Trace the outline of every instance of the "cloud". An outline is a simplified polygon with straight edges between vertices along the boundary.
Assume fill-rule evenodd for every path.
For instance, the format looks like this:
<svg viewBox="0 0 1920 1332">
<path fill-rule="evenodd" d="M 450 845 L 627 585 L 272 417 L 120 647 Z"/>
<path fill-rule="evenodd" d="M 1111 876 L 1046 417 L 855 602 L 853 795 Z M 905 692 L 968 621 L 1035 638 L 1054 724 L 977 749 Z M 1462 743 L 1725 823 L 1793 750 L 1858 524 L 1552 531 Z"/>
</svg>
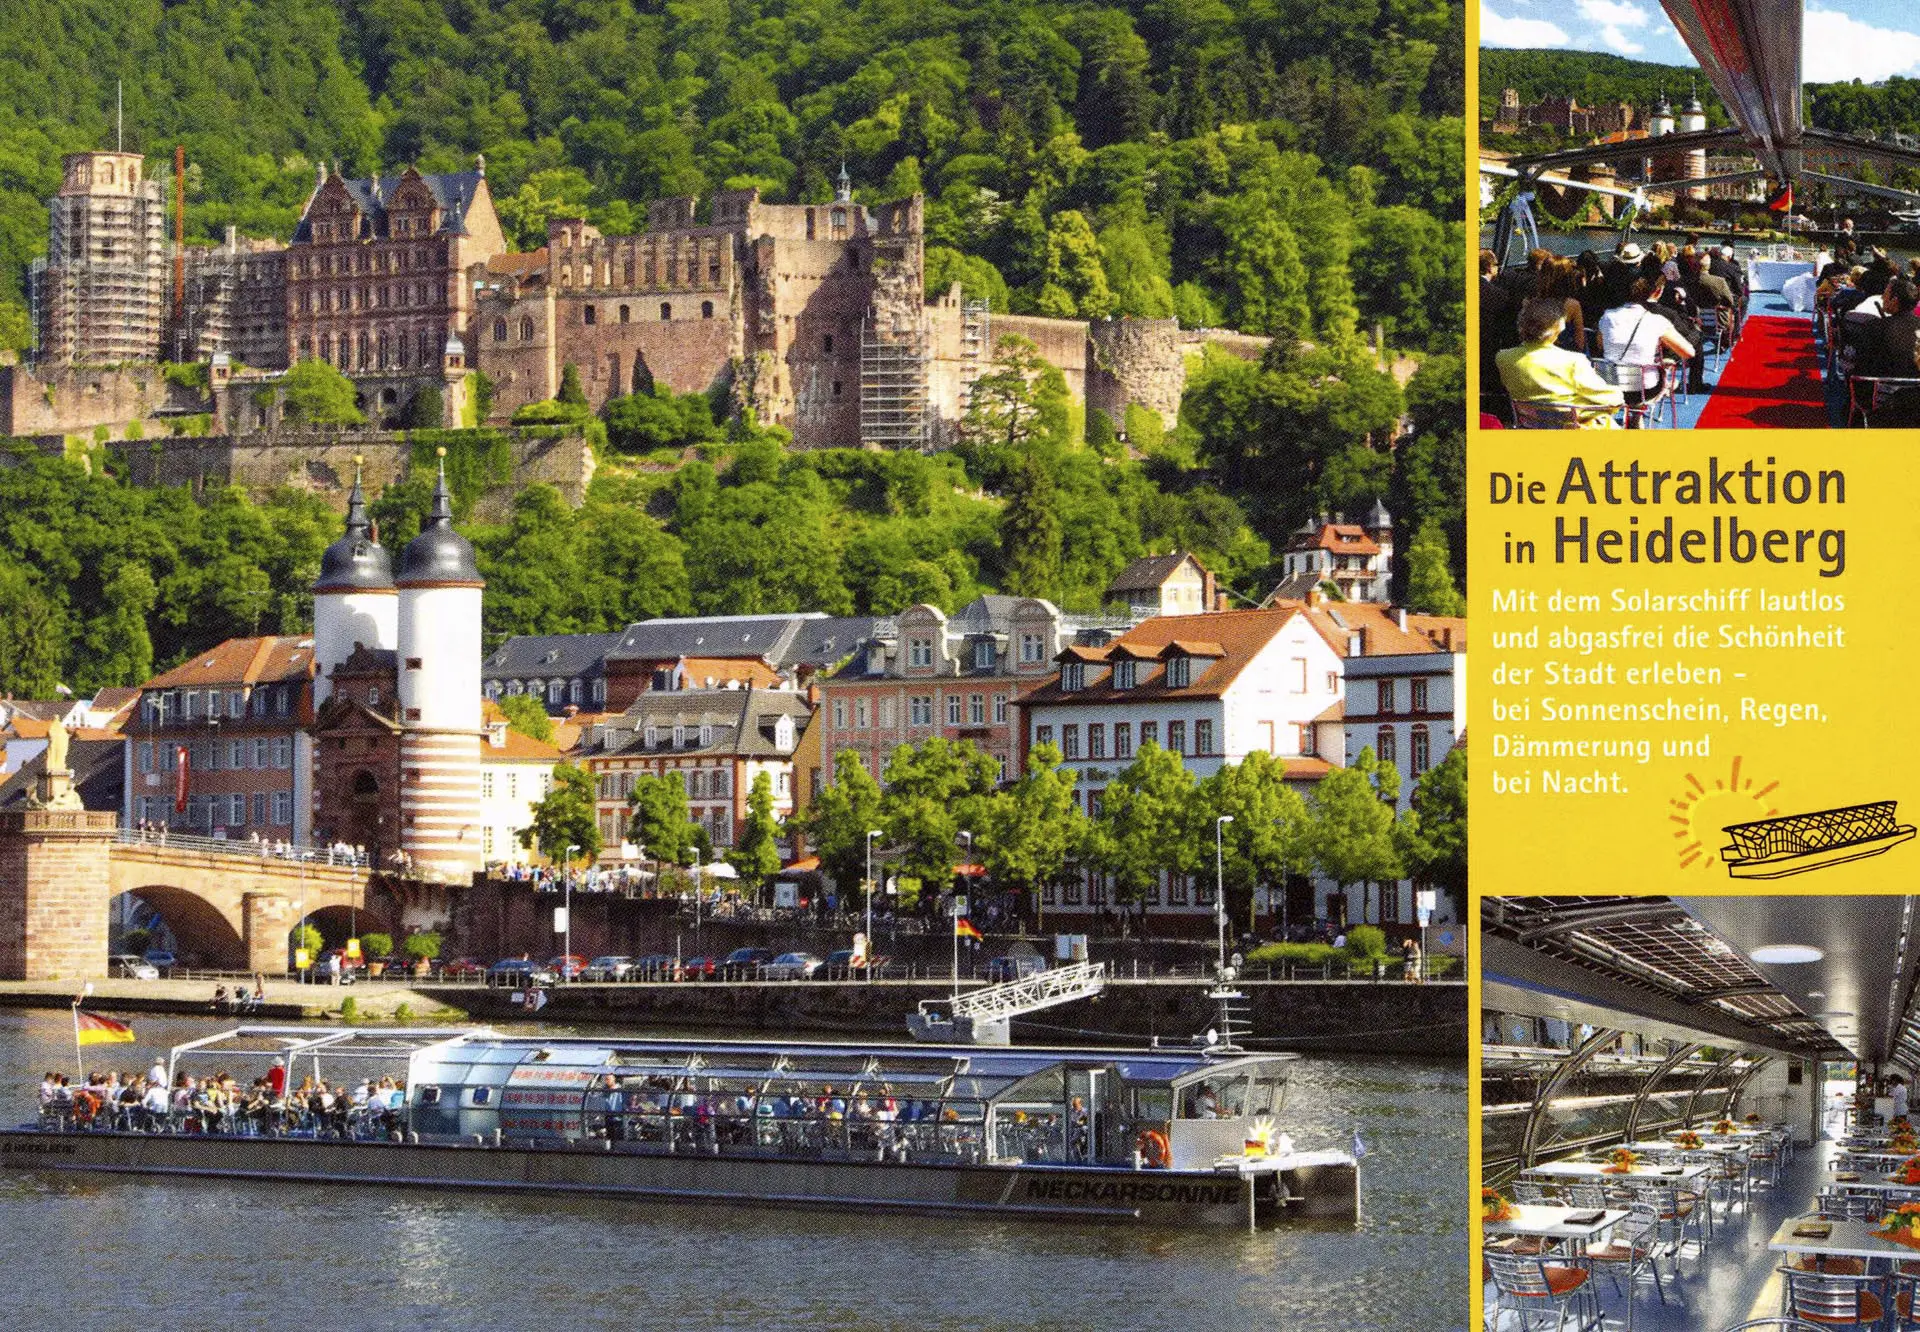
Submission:
<svg viewBox="0 0 1920 1332">
<path fill-rule="evenodd" d="M 1482 45 L 1496 47 L 1536 48 L 1567 46 L 1570 39 L 1565 31 L 1550 21 L 1519 17 L 1505 18 L 1483 3 L 1480 14 L 1480 39 Z"/>
<path fill-rule="evenodd" d="M 1617 26 L 1609 24 L 1601 28 L 1600 39 L 1609 49 L 1623 55 L 1634 55 L 1644 51 L 1644 46 L 1630 37 Z"/>
<path fill-rule="evenodd" d="M 1581 17 L 1593 23 L 1621 28 L 1644 29 L 1651 23 L 1651 13 L 1638 5 L 1617 0 L 1577 0 L 1575 8 Z"/>
<path fill-rule="evenodd" d="M 1920 33 L 1877 27 L 1841 13 L 1809 8 L 1805 13 L 1803 29 L 1803 80 L 1810 82 L 1836 82 L 1857 79 L 1866 83 L 1879 82 L 1893 75 L 1920 75 Z"/>
</svg>

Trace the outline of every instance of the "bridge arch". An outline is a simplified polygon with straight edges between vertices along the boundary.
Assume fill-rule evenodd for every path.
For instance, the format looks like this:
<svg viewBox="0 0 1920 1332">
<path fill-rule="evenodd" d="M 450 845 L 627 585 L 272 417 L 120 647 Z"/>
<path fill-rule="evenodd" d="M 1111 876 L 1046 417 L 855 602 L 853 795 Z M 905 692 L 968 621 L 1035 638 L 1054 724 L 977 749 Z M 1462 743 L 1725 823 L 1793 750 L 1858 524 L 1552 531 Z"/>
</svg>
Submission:
<svg viewBox="0 0 1920 1332">
<path fill-rule="evenodd" d="M 191 888 L 162 883 L 144 883 L 125 889 L 121 896 L 131 895 L 143 900 L 164 923 L 174 939 L 176 953 L 183 965 L 230 970 L 246 969 L 250 965 L 246 942 L 238 925 L 219 906 Z"/>
</svg>

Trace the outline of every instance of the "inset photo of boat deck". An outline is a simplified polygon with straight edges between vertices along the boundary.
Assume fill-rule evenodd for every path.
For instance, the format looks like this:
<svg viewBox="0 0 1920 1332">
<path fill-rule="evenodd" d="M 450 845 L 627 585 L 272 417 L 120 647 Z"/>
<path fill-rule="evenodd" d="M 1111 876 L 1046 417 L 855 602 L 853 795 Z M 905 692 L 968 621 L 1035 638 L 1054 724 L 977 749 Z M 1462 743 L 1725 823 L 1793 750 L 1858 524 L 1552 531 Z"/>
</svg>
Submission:
<svg viewBox="0 0 1920 1332">
<path fill-rule="evenodd" d="M 1883 1310 L 1909 1308 L 1919 1271 L 1912 1262 L 1920 1197 L 1920 1141 L 1909 1118 L 1908 1085 L 1920 1063 L 1915 897 L 1902 896 L 1514 896 L 1482 898 L 1481 1095 L 1483 1294 L 1490 1326 L 1521 1326 L 1549 1312 L 1565 1327 L 1715 1332 L 1785 1315 L 1819 1326 L 1879 1327 Z"/>
</svg>

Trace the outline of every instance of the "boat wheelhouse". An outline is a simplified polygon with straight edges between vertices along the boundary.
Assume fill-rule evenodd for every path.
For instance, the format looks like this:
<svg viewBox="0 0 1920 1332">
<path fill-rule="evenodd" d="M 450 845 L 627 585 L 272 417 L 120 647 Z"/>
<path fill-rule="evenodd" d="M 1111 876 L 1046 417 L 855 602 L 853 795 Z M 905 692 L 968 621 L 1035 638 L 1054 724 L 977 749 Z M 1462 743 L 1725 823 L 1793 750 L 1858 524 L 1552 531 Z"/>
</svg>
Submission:
<svg viewBox="0 0 1920 1332">
<path fill-rule="evenodd" d="M 378 1032 L 253 1025 L 176 1047 L 169 1069 L 249 1068 L 284 1059 L 291 1083 L 404 1074 L 405 1099 L 394 1108 L 317 1120 L 296 1104 L 275 1115 L 215 1122 L 121 1123 L 80 1133 L 61 1123 L 0 1132 L 0 1161 L 33 1167 L 551 1190 L 677 1200 L 991 1212 L 1083 1220 L 1136 1220 L 1158 1225 L 1243 1224 L 1280 1213 L 1350 1219 L 1358 1217 L 1358 1166 L 1342 1151 L 1299 1151 L 1279 1126 L 1295 1055 L 1172 1049 L 1100 1051 L 509 1036 L 485 1029 Z"/>
</svg>

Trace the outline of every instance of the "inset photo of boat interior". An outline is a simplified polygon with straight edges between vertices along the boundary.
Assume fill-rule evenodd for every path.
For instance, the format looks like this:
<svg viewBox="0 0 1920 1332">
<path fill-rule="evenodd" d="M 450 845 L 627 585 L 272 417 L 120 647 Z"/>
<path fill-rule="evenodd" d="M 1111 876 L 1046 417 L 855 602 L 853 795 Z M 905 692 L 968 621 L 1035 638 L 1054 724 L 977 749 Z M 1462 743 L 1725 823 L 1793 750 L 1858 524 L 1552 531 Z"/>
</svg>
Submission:
<svg viewBox="0 0 1920 1332">
<path fill-rule="evenodd" d="M 1481 1113 L 1485 1315 L 1494 1332 L 1537 1326 L 1724 1332 L 1758 1319 L 1799 1319 L 1778 1327 L 1909 1328 L 1920 1301 L 1920 1141 L 1908 1117 L 1908 1086 L 1920 1070 L 1920 1012 L 1916 1012 L 1916 897 L 1757 895 L 1751 896 L 1486 896 L 1481 902 Z"/>
</svg>

